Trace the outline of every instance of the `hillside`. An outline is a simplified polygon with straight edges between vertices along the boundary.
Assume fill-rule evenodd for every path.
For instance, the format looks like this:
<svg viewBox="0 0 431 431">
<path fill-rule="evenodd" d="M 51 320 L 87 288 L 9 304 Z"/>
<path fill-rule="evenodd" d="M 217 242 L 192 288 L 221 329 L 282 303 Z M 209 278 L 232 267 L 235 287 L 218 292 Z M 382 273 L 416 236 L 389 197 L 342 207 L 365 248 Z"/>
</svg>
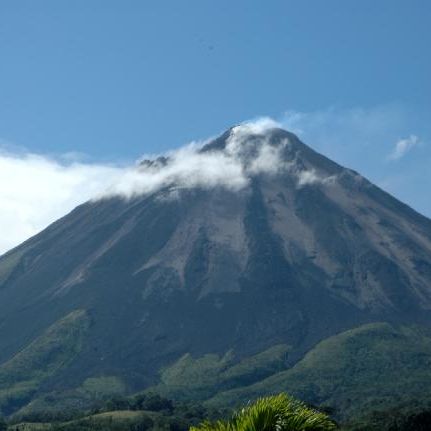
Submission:
<svg viewBox="0 0 431 431">
<path fill-rule="evenodd" d="M 285 391 L 316 405 L 331 407 L 337 416 L 344 419 L 358 417 L 373 410 L 382 411 L 401 405 L 415 404 L 431 400 L 429 389 L 431 382 L 431 332 L 430 328 L 414 327 L 394 327 L 384 322 L 366 325 L 347 331 L 324 340 L 311 350 L 296 364 L 290 369 L 277 373 L 252 385 L 219 393 L 207 401 L 207 405 L 233 405 L 265 394 Z"/>
</svg>

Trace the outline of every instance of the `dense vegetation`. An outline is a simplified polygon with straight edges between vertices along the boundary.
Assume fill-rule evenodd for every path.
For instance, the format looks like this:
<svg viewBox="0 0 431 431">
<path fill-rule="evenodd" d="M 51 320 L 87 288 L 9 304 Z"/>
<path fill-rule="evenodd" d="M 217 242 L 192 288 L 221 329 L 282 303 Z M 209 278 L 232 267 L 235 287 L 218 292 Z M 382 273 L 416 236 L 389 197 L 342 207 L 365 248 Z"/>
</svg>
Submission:
<svg viewBox="0 0 431 431">
<path fill-rule="evenodd" d="M 338 427 L 328 414 L 282 393 L 276 396 L 264 397 L 251 404 L 247 404 L 232 414 L 232 410 L 208 408 L 198 403 L 173 402 L 156 394 L 140 394 L 133 397 L 117 397 L 90 411 L 65 412 L 55 415 L 49 412 L 28 415 L 9 420 L 8 424 L 0 419 L 0 431 L 157 431 L 247 431 L 284 431 L 329 431 L 337 428 L 341 431 L 427 431 L 431 429 L 431 405 L 408 405 L 385 411 L 376 411 L 361 418 L 346 421 Z"/>
<path fill-rule="evenodd" d="M 183 403 L 175 403 L 156 394 L 142 394 L 129 398 L 120 397 L 110 400 L 103 407 L 86 414 L 75 413 L 75 417 L 69 417 L 67 421 L 64 416 L 53 417 L 49 414 L 30 415 L 18 421 L 10 421 L 9 430 L 18 431 L 35 431 L 39 430 L 60 431 L 138 431 L 155 430 L 178 431 L 239 431 L 245 430 L 266 431 L 333 431 L 336 427 L 335 423 L 325 414 L 307 406 L 302 402 L 283 394 L 262 398 L 231 414 L 226 410 L 208 409 L 199 404 Z"/>
<path fill-rule="evenodd" d="M 8 361 L 0 365 L 0 411 L 7 416 L 30 401 L 32 396 L 37 392 L 41 384 L 70 363 L 81 348 L 82 338 L 89 325 L 89 318 L 84 310 L 75 310 L 52 325 L 40 336 Z"/>
<path fill-rule="evenodd" d="M 207 356 L 193 360 L 189 357 L 182 359 L 163 372 L 162 377 L 163 385 L 156 386 L 155 390 L 163 390 L 163 396 L 175 398 L 180 394 L 198 395 L 209 406 L 234 406 L 265 395 L 284 391 L 313 405 L 330 407 L 339 421 L 365 416 L 373 410 L 385 411 L 401 405 L 411 405 L 419 400 L 430 400 L 429 388 L 431 384 L 431 332 L 427 328 L 412 326 L 402 326 L 396 327 L 386 323 L 373 323 L 356 328 L 331 337 L 319 343 L 293 366 L 277 371 L 273 367 L 272 374 L 255 382 L 240 378 L 245 375 L 241 362 L 233 368 L 223 357 L 216 361 L 213 357 Z M 258 368 L 265 368 L 266 361 L 261 362 L 255 359 L 254 366 Z M 187 372 L 180 372 L 185 362 L 187 366 Z M 233 385 L 231 376 L 236 376 Z"/>
<path fill-rule="evenodd" d="M 54 373 L 67 363 L 80 348 L 81 339 L 88 326 L 88 318 L 84 312 L 76 311 L 59 321 L 11 360 L 0 365 L 0 406 L 3 414 L 16 420 L 43 423 L 79 421 L 107 422 L 112 415 L 107 413 L 114 411 L 118 421 L 136 424 L 142 412 L 151 411 L 150 419 L 154 421 L 182 421 L 189 425 L 181 410 L 193 407 L 194 414 L 186 413 L 196 422 L 225 407 L 236 408 L 250 400 L 283 391 L 329 412 L 338 420 L 356 430 L 361 423 L 383 429 L 382 423 L 388 423 L 388 418 L 397 416 L 398 426 L 409 417 L 429 410 L 431 375 L 431 334 L 428 328 L 409 326 L 392 326 L 386 323 L 368 324 L 323 340 L 292 366 L 290 357 L 294 354 L 289 346 L 280 344 L 252 356 L 237 358 L 234 352 L 230 351 L 223 355 L 211 354 L 200 356 L 184 355 L 160 372 L 160 382 L 143 393 L 150 401 L 156 393 L 163 399 L 176 400 L 172 408 L 158 408 L 141 406 L 125 395 L 131 392 L 125 381 L 119 376 L 101 375 L 87 378 L 76 387 L 61 390 L 45 392 L 38 389 L 40 384 L 55 377 Z"/>
<path fill-rule="evenodd" d="M 227 411 L 205 407 L 197 403 L 174 402 L 155 394 L 141 394 L 131 397 L 125 397 L 119 396 L 111 399 L 99 406 L 88 411 L 71 411 L 58 413 L 46 412 L 32 413 L 13 418 L 9 422 L 9 431 L 35 431 L 39 430 L 56 431 L 142 431 L 151 430 L 184 431 L 208 418 L 215 419 L 225 416 Z"/>
</svg>

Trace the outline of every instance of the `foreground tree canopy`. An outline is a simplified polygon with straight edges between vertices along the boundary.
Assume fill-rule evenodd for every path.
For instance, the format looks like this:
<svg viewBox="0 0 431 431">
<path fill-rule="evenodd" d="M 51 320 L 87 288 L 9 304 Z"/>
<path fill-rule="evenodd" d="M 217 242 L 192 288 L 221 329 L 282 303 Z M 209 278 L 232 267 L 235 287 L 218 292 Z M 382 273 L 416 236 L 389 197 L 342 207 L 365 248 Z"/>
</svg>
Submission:
<svg viewBox="0 0 431 431">
<path fill-rule="evenodd" d="M 278 395 L 260 398 L 253 403 L 234 413 L 231 419 L 224 421 L 221 420 L 213 422 L 206 421 L 196 427 L 191 427 L 190 431 L 330 431 L 336 429 L 336 424 L 325 413 L 319 412 L 307 406 L 302 402 L 295 399 L 285 394 Z"/>
</svg>

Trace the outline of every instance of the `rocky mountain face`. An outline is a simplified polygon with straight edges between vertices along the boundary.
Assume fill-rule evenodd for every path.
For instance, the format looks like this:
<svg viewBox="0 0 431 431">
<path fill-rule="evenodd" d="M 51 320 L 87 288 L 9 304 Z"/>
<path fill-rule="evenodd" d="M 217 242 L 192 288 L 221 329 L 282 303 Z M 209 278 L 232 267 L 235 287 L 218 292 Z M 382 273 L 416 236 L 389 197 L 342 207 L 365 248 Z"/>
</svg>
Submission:
<svg viewBox="0 0 431 431">
<path fill-rule="evenodd" d="M 20 407 L 42 392 L 77 387 L 90 378 L 114 376 L 131 392 L 158 383 L 160 369 L 173 363 L 186 354 L 197 357 L 210 353 L 224 354 L 231 351 L 239 361 L 277 345 L 289 345 L 285 367 L 291 366 L 319 341 L 340 332 L 366 323 L 383 321 L 395 324 L 429 323 L 431 314 L 431 221 L 395 199 L 353 171 L 340 166 L 309 148 L 290 133 L 277 128 L 258 132 L 234 128 L 202 147 L 197 154 L 205 158 L 233 156 L 244 175 L 235 182 L 195 180 L 191 171 L 190 183 L 166 180 L 156 189 L 124 198 L 116 195 L 85 203 L 37 235 L 0 258 L 0 386 L 5 388 L 8 377 L 1 370 L 15 364 L 16 381 L 32 382 L 31 388 L 4 402 L 11 409 Z M 56 363 L 55 350 L 47 334 L 63 331 L 68 318 L 74 321 L 73 342 L 68 343 L 69 358 Z M 28 355 L 38 368 L 41 361 L 53 361 L 53 371 L 41 379 L 25 371 L 17 355 Z M 169 157 L 141 164 L 137 171 L 167 172 L 171 162 Z"/>
</svg>

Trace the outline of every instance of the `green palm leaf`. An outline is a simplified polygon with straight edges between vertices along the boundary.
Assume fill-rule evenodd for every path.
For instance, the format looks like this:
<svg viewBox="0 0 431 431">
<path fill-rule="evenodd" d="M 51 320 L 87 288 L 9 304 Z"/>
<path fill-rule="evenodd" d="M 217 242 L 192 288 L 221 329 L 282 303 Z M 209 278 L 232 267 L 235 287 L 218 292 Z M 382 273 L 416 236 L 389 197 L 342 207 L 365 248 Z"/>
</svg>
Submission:
<svg viewBox="0 0 431 431">
<path fill-rule="evenodd" d="M 336 429 L 336 425 L 327 415 L 310 408 L 303 403 L 285 394 L 278 395 L 260 398 L 253 403 L 248 405 L 239 411 L 235 413 L 231 419 L 227 421 L 205 422 L 196 427 L 192 427 L 189 431 L 331 431 Z"/>
</svg>

